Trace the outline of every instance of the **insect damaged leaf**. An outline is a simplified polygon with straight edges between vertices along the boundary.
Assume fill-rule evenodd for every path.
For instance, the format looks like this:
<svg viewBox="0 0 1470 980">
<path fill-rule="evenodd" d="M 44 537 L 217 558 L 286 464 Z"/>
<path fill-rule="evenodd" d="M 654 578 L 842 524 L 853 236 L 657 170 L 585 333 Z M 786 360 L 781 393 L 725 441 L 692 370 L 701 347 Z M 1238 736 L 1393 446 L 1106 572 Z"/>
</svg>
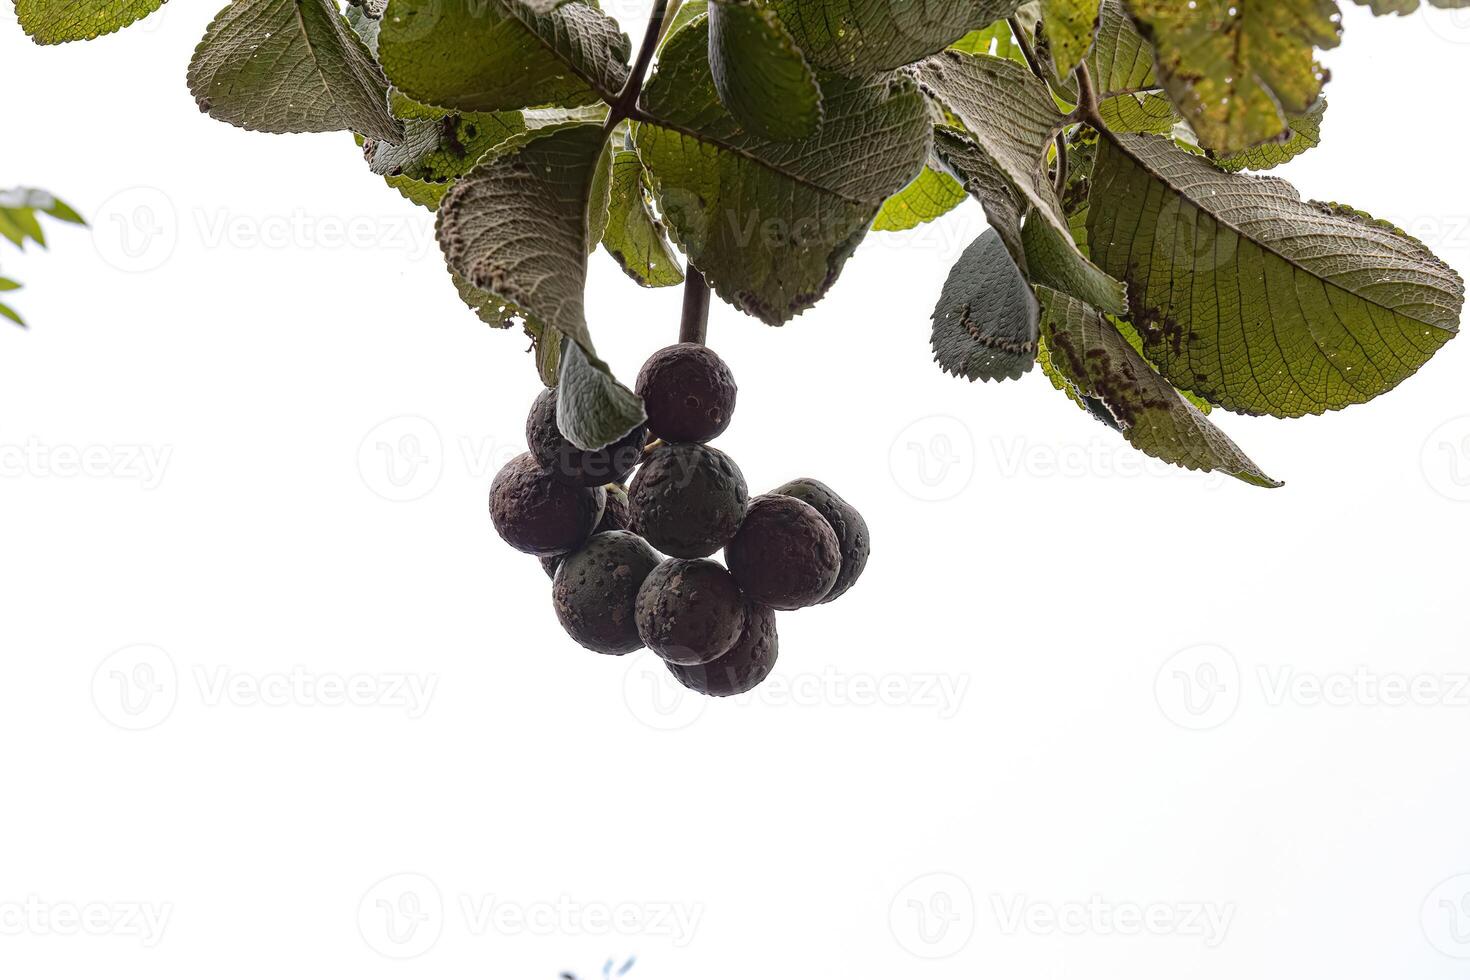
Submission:
<svg viewBox="0 0 1470 980">
<path fill-rule="evenodd" d="M 1106 317 L 1079 300 L 1042 287 L 1038 292 L 1043 309 L 1041 321 L 1051 368 L 1071 386 L 1080 403 L 1121 432 L 1134 447 L 1151 456 L 1193 470 L 1224 472 L 1253 485 L 1272 489 L 1283 485 L 1267 476 L 1239 447 L 1155 370 L 1133 348 Z"/>
<path fill-rule="evenodd" d="M 1316 414 L 1370 401 L 1408 378 L 1457 332 L 1465 291 L 1460 277 L 1419 242 L 1393 227 L 1341 206 L 1303 201 L 1291 185 L 1279 179 L 1221 172 L 1207 160 L 1156 136 L 1116 134 L 1100 140 L 1087 219 L 1089 249 L 1100 268 L 1125 281 L 1146 355 L 1170 381 L 1232 411 L 1288 417 Z"/>
</svg>

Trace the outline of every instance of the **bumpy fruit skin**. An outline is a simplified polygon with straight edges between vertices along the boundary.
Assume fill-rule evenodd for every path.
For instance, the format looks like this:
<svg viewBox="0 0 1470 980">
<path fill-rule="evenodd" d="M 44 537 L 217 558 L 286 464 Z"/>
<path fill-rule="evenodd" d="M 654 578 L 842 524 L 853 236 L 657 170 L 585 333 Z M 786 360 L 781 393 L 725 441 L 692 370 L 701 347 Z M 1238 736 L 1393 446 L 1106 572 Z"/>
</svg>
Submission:
<svg viewBox="0 0 1470 980">
<path fill-rule="evenodd" d="M 793 610 L 817 605 L 829 594 L 837 580 L 843 562 L 836 532 L 815 508 L 791 496 L 767 495 L 751 501 L 747 518 L 725 552 L 731 573 L 743 591 L 755 602 L 781 610 Z"/>
<path fill-rule="evenodd" d="M 673 557 L 688 559 L 710 557 L 731 541 L 744 519 L 749 499 L 746 482 L 740 470 L 728 456 L 713 448 L 692 444 L 668 444 L 656 449 L 642 466 L 629 491 L 633 525 L 657 550 Z"/>
<path fill-rule="evenodd" d="M 628 490 L 620 484 L 610 484 L 605 487 L 607 497 L 604 515 L 597 529 L 597 533 L 608 531 L 633 531 Z"/>
<path fill-rule="evenodd" d="M 556 423 L 557 391 L 548 388 L 537 397 L 527 418 L 526 435 L 530 451 L 547 471 L 558 481 L 574 486 L 596 487 L 624 481 L 637 466 L 647 441 L 647 427 L 640 426 L 612 446 L 593 452 L 581 450 L 563 437 Z"/>
<path fill-rule="evenodd" d="M 577 550 L 586 542 L 603 516 L 607 493 L 601 488 L 574 487 L 555 481 L 529 452 L 508 463 L 495 478 L 490 495 L 490 511 L 495 528 L 507 544 L 519 551 L 543 558 L 565 555 Z"/>
<path fill-rule="evenodd" d="M 618 656 L 643 648 L 636 619 L 636 604 L 641 587 L 662 559 L 642 538 L 626 532 L 614 531 L 595 535 L 582 550 L 564 559 L 554 579 L 553 600 L 559 621 L 570 636 L 582 646 L 596 653 Z"/>
<path fill-rule="evenodd" d="M 705 665 L 690 667 L 669 664 L 669 668 L 677 680 L 687 688 L 701 694 L 714 697 L 738 696 L 752 691 L 767 679 L 775 667 L 779 650 L 775 610 L 753 603 L 748 603 L 746 629 L 733 648 L 723 656 Z"/>
<path fill-rule="evenodd" d="M 655 353 L 641 370 L 636 386 L 637 393 L 644 399 L 651 432 L 667 442 L 703 443 L 715 439 L 729 427 L 735 407 L 737 388 L 728 365 L 709 348 L 700 344 L 678 344 Z"/>
<path fill-rule="evenodd" d="M 672 559 L 663 563 L 649 575 L 638 595 L 636 606 L 637 627 L 643 643 L 669 663 L 689 667 L 701 666 L 719 658 L 733 648 L 744 632 L 748 603 L 727 571 L 713 561 Z"/>
<path fill-rule="evenodd" d="M 836 583 L 822 602 L 829 603 L 841 597 L 855 585 L 865 570 L 871 551 L 869 531 L 865 520 L 855 508 L 824 484 L 814 479 L 805 478 L 791 481 L 773 493 L 799 499 L 815 508 L 836 532 L 842 556 L 842 566 Z"/>
</svg>

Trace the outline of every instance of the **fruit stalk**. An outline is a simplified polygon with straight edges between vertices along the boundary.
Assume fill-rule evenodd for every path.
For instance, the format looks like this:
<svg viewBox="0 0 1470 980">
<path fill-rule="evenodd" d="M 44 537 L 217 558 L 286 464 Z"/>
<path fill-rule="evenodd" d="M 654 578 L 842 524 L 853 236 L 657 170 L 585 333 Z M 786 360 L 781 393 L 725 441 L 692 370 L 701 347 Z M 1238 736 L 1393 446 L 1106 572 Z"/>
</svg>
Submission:
<svg viewBox="0 0 1470 980">
<path fill-rule="evenodd" d="M 703 274 L 691 264 L 687 266 L 680 334 L 680 342 L 706 345 L 711 304 L 711 290 Z"/>
</svg>

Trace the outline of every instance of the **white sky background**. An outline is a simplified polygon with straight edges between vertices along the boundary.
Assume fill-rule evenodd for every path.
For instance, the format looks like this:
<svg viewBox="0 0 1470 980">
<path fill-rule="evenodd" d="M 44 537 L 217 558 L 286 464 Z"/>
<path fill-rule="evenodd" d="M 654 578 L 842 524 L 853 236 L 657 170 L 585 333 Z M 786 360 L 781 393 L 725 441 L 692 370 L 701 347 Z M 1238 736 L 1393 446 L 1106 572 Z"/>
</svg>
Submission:
<svg viewBox="0 0 1470 980">
<path fill-rule="evenodd" d="M 495 468 L 518 451 L 535 382 L 520 336 L 492 333 L 460 307 L 433 244 L 431 221 L 368 173 L 348 135 L 275 137 L 239 132 L 197 113 L 183 71 L 214 7 L 177 1 L 144 25 L 88 46 L 33 48 L 6 14 L 0 21 L 0 84 L 6 116 L 0 184 L 51 187 L 95 221 L 94 232 L 54 227 L 50 254 L 0 252 L 32 331 L 0 330 L 1 737 L 9 748 L 0 829 L 0 972 L 8 976 L 549 978 L 636 952 L 635 980 L 783 977 L 1460 977 L 1470 953 L 1465 720 L 1470 707 L 1462 556 L 1470 539 L 1470 348 L 1457 341 L 1389 397 L 1325 419 L 1215 418 L 1286 489 L 1272 493 L 1150 464 L 1056 393 L 1038 373 L 1010 385 L 975 386 L 940 375 L 928 352 L 929 314 L 952 261 L 985 226 L 975 204 L 914 235 L 870 239 L 820 308 L 779 331 L 718 308 L 711 337 L 742 383 L 737 422 L 722 442 L 760 492 L 801 474 L 825 480 L 865 510 L 877 546 L 866 580 L 842 603 L 781 618 L 782 660 L 774 685 L 739 703 L 655 702 L 656 662 L 597 659 L 560 635 L 540 569 L 493 537 L 483 501 Z M 1470 17 L 1445 11 L 1377 22 L 1352 6 L 1345 46 L 1323 58 L 1334 72 L 1323 147 L 1283 170 L 1308 196 L 1353 204 L 1417 233 L 1462 272 L 1470 271 L 1469 135 L 1453 108 L 1470 82 Z M 597 342 L 624 378 L 676 334 L 679 291 L 641 292 L 604 257 L 595 261 L 588 301 Z M 1179 679 L 1213 669 L 1223 692 L 1201 718 L 1186 712 Z M 365 677 L 360 703 L 324 705 L 320 684 Z M 65 935 L 68 909 L 88 909 L 99 935 Z M 66 475 L 69 451 L 89 450 L 101 473 Z M 154 700 L 119 700 L 153 669 Z M 1392 682 L 1418 684 L 1404 705 Z"/>
</svg>

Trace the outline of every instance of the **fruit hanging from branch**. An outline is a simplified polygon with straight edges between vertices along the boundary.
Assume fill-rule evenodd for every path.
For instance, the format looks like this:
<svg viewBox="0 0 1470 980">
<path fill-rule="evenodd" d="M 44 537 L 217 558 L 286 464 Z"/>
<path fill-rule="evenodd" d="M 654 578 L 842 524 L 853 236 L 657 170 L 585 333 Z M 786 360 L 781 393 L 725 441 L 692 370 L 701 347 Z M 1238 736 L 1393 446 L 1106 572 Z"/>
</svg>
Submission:
<svg viewBox="0 0 1470 980">
<path fill-rule="evenodd" d="M 783 325 L 823 300 L 866 235 L 901 233 L 977 200 L 991 228 L 959 256 L 926 327 L 939 369 L 970 381 L 1016 381 L 1039 367 L 1054 387 L 1142 452 L 1191 470 L 1222 472 L 1259 487 L 1281 486 L 1216 425 L 1217 410 L 1290 419 L 1368 403 L 1405 382 L 1459 331 L 1464 281 L 1411 235 L 1350 206 L 1310 201 L 1267 171 L 1319 146 L 1329 72 L 1317 61 L 1342 35 L 1340 0 L 931 0 L 921 5 L 823 0 L 656 0 L 637 45 L 591 0 L 351 0 L 233 0 L 208 28 L 187 76 L 201 111 L 243 128 L 272 132 L 355 132 L 370 169 L 411 202 L 437 212 L 437 234 L 456 292 L 485 323 L 523 328 L 534 340 L 534 367 L 546 386 L 528 421 L 529 450 L 497 478 L 491 510 L 501 536 L 554 573 L 558 614 L 580 642 L 613 653 L 639 640 L 664 654 L 689 686 L 725 695 L 759 682 L 777 655 L 770 610 L 833 600 L 853 586 L 868 559 L 868 529 L 850 506 L 821 484 L 803 480 L 752 502 L 738 466 L 709 443 L 731 422 L 736 390 L 727 367 L 705 343 L 712 294 L 764 324 Z M 602 248 L 642 287 L 685 287 L 680 344 L 655 354 L 632 389 L 599 358 L 585 292 L 589 257 Z M 41 44 L 96 37 L 148 14 L 163 0 L 14 0 L 22 26 Z M 1419 0 L 1353 0 L 1379 14 L 1413 14 Z M 1434 7 L 1465 7 L 1470 0 L 1429 0 Z M 649 571 L 648 547 L 669 557 Z M 729 571 L 707 560 L 724 549 Z"/>
</svg>

